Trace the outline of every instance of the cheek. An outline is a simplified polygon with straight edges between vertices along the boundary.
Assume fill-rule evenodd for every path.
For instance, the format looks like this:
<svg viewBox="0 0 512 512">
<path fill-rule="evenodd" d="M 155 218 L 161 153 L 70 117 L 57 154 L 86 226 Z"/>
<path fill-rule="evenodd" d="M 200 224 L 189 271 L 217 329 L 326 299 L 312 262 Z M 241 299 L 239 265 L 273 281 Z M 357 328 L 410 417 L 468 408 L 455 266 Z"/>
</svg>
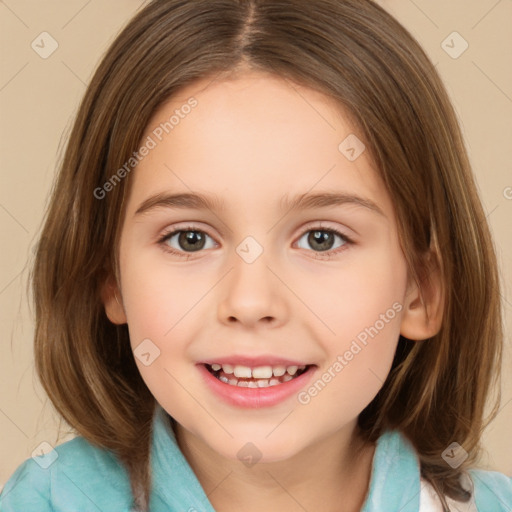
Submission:
<svg viewBox="0 0 512 512">
<path fill-rule="evenodd" d="M 361 332 L 377 323 L 377 327 L 381 326 L 381 315 L 386 315 L 386 331 L 390 331 L 391 324 L 395 332 L 399 331 L 397 314 L 403 300 L 407 279 L 407 272 L 404 259 L 399 252 L 384 248 L 378 251 L 355 252 L 344 260 L 342 265 L 324 273 L 311 271 L 311 276 L 307 277 L 307 272 L 296 280 L 296 292 L 302 298 L 317 319 L 313 324 L 317 330 L 316 334 L 327 339 L 331 339 L 334 344 L 339 343 L 340 348 L 349 340 L 355 337 Z M 308 322 L 314 317 L 308 314 Z"/>
<path fill-rule="evenodd" d="M 131 257 L 123 262 L 121 266 L 123 297 L 127 319 L 130 331 L 132 345 L 136 345 L 140 339 L 149 338 L 165 341 L 171 338 L 182 324 L 186 324 L 188 315 L 192 312 L 199 299 L 204 292 L 197 282 L 187 277 L 175 267 L 170 267 L 161 263 L 156 264 L 153 257 Z"/>
<path fill-rule="evenodd" d="M 190 277 L 185 280 L 182 273 L 161 263 L 158 265 L 146 256 L 126 258 L 121 264 L 122 287 L 130 340 L 136 364 L 143 379 L 157 401 L 163 404 L 172 403 L 174 409 L 187 411 L 187 396 L 179 382 L 183 382 L 184 369 L 190 363 L 184 359 L 189 341 L 194 338 L 194 329 L 200 324 L 194 316 L 197 312 L 195 306 L 202 294 L 196 287 L 191 286 Z"/>
<path fill-rule="evenodd" d="M 369 403 L 383 384 L 391 366 L 399 337 L 404 293 L 407 281 L 407 272 L 405 262 L 398 251 L 385 250 L 366 255 L 359 252 L 358 257 L 347 261 L 343 269 L 338 269 L 315 281 L 314 293 L 308 287 L 308 304 L 319 320 L 307 321 L 314 329 L 313 336 L 322 343 L 326 357 L 324 364 L 325 379 L 336 384 L 327 386 L 330 390 L 324 398 L 336 400 L 343 394 L 347 406 L 353 405 L 355 411 L 363 403 Z"/>
</svg>

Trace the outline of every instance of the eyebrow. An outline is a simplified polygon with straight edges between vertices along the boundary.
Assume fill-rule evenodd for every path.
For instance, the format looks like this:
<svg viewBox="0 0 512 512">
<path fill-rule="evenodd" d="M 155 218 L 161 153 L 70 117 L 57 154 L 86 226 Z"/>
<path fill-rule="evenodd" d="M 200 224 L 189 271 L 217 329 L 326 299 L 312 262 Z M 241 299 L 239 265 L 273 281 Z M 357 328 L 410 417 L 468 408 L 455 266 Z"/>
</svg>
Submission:
<svg viewBox="0 0 512 512">
<path fill-rule="evenodd" d="M 335 193 L 323 192 L 321 193 L 307 193 L 298 195 L 290 199 L 286 195 L 281 199 L 280 204 L 281 209 L 287 211 L 291 211 L 330 207 L 351 204 L 368 209 L 384 217 L 387 217 L 382 210 L 376 203 L 369 199 L 357 195 L 345 193 Z M 209 196 L 198 193 L 181 193 L 175 194 L 159 193 L 149 197 L 142 202 L 136 211 L 134 216 L 149 212 L 158 208 L 191 209 L 216 211 L 224 209 L 225 203 L 215 195 Z"/>
</svg>

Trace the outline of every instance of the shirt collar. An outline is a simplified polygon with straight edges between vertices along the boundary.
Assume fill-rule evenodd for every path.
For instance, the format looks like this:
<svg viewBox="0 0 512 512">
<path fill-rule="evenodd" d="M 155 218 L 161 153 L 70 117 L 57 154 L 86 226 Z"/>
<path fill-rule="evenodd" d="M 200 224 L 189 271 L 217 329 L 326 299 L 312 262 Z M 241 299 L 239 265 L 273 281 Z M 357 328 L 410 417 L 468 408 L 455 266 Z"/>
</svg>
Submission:
<svg viewBox="0 0 512 512">
<path fill-rule="evenodd" d="M 377 440 L 373 461 L 369 489 L 366 500 L 360 512 L 377 512 L 382 510 L 385 503 L 385 510 L 400 510 L 400 512 L 417 512 L 420 507 L 420 464 L 416 453 L 410 441 L 398 430 L 386 430 Z"/>
<path fill-rule="evenodd" d="M 418 512 L 420 502 L 420 467 L 416 452 L 406 437 L 397 430 L 386 430 L 377 441 L 374 455 L 369 489 L 361 512 L 380 512 L 385 503 L 386 510 L 399 510 L 403 512 Z M 180 449 L 166 411 L 157 403 L 155 412 L 152 451 L 153 489 L 151 505 L 156 508 L 173 506 L 181 510 L 195 509 L 199 512 L 215 512 L 196 476 Z"/>
</svg>

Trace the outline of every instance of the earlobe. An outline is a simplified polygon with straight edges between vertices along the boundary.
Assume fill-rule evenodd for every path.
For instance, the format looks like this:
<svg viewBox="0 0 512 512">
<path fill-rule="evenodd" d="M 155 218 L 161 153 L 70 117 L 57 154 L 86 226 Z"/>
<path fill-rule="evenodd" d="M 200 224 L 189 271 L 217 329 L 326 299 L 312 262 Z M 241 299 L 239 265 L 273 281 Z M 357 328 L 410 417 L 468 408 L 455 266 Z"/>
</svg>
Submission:
<svg viewBox="0 0 512 512">
<path fill-rule="evenodd" d="M 105 308 L 105 312 L 110 321 L 115 324 L 119 325 L 127 323 L 126 315 L 124 309 L 117 284 L 113 282 L 112 278 L 108 278 L 102 288 L 101 297 Z"/>
<path fill-rule="evenodd" d="M 437 334 L 441 328 L 443 318 L 444 300 L 444 288 L 442 274 L 441 270 L 437 262 L 437 258 L 431 254 L 428 259 L 428 263 L 421 274 L 419 284 L 410 277 L 407 291 L 404 300 L 404 310 L 402 317 L 400 334 L 406 338 L 412 340 L 425 340 L 430 338 Z"/>
</svg>

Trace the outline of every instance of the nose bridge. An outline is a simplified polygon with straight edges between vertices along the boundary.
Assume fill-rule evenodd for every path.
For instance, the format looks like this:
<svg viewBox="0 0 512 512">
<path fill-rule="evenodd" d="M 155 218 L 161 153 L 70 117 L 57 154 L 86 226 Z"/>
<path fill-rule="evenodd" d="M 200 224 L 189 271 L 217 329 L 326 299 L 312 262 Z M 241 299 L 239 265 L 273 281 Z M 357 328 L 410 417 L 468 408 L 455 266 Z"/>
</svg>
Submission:
<svg viewBox="0 0 512 512">
<path fill-rule="evenodd" d="M 243 324 L 252 325 L 260 321 L 279 323 L 283 321 L 286 313 L 285 300 L 282 289 L 279 285 L 278 280 L 269 269 L 272 265 L 268 257 L 270 253 L 254 236 L 248 236 L 237 245 L 229 263 L 232 268 L 227 277 L 218 307 L 219 320 L 225 322 L 232 322 L 236 320 Z"/>
</svg>

